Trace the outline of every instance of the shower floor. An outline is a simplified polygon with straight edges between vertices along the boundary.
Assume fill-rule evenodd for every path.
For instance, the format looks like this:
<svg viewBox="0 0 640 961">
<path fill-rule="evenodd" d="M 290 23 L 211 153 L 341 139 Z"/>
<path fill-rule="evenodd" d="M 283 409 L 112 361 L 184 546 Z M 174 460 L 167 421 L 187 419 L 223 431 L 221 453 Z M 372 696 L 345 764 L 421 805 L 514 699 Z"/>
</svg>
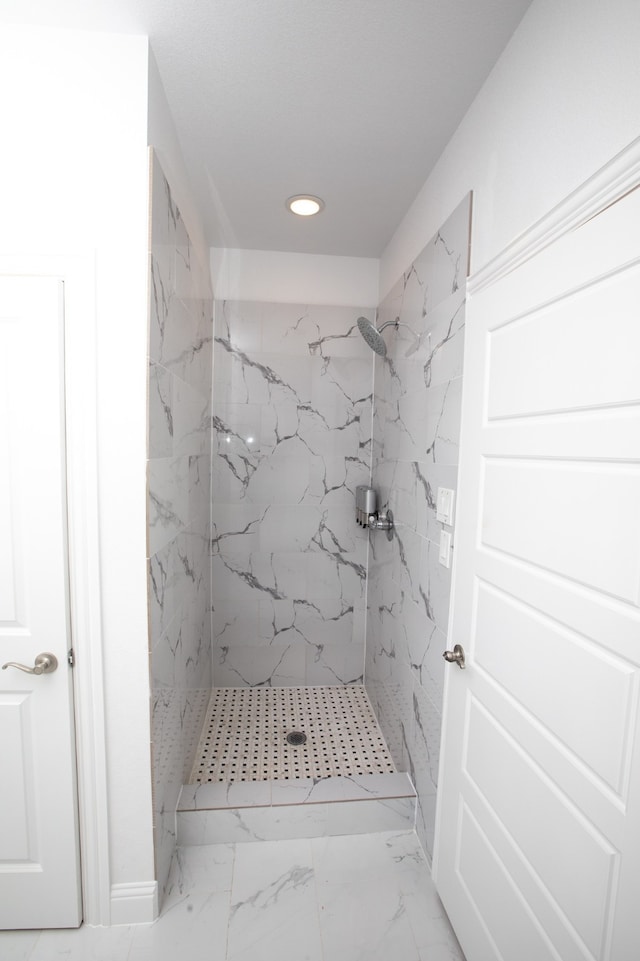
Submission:
<svg viewBox="0 0 640 961">
<path fill-rule="evenodd" d="M 218 688 L 213 691 L 189 783 L 283 780 L 394 773 L 395 768 L 363 686 L 343 687 L 257 688 Z M 293 745 L 287 742 L 287 734 L 298 731 L 306 735 L 306 744 Z"/>
</svg>

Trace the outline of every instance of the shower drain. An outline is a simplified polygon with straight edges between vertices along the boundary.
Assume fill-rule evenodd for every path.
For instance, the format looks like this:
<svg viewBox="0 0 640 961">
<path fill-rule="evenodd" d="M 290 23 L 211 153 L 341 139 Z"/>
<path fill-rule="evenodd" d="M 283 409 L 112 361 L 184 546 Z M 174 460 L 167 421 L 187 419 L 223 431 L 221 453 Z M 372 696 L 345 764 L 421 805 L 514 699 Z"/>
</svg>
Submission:
<svg viewBox="0 0 640 961">
<path fill-rule="evenodd" d="M 291 745 L 300 745 L 305 744 L 307 740 L 307 736 L 305 733 L 298 731 L 293 731 L 287 734 L 286 739 L 287 743 Z"/>
</svg>

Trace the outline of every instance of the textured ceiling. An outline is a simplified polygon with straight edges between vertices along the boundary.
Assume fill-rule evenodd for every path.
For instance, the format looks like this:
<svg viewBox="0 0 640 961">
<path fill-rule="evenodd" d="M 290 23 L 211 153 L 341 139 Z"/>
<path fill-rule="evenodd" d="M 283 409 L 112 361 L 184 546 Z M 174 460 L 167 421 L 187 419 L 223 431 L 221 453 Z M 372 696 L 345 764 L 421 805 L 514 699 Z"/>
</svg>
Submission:
<svg viewBox="0 0 640 961">
<path fill-rule="evenodd" d="M 1 0 L 0 20 L 149 35 L 211 245 L 373 257 L 380 255 L 529 5 L 530 0 L 89 0 Z M 314 219 L 295 218 L 284 207 L 286 197 L 307 191 L 323 197 L 327 208 Z"/>
</svg>

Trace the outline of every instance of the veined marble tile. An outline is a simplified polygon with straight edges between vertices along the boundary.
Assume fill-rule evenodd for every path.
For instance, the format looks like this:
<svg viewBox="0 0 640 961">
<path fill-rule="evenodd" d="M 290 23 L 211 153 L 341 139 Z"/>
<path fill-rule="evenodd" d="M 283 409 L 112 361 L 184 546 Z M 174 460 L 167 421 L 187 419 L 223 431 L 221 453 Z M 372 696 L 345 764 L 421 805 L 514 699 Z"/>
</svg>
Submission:
<svg viewBox="0 0 640 961">
<path fill-rule="evenodd" d="M 210 961 L 226 961 L 226 947 L 224 933 L 230 918 L 229 892 L 189 891 L 180 899 L 172 900 L 164 914 L 162 924 L 132 926 L 129 930 L 134 933 L 127 961 L 173 961 L 184 952 L 185 944 L 194 958 L 206 958 Z M 115 953 L 109 957 L 117 958 Z"/>
<path fill-rule="evenodd" d="M 152 362 L 149 365 L 149 383 L 148 387 L 149 395 L 149 458 L 172 456 L 174 448 L 173 444 L 174 428 L 173 395 L 173 375 L 165 368 Z"/>
<path fill-rule="evenodd" d="M 187 458 L 157 458 L 148 462 L 148 492 L 149 512 L 148 529 L 149 555 L 153 556 L 185 527 L 188 521 L 188 480 L 189 464 Z"/>
<path fill-rule="evenodd" d="M 296 686 L 304 676 L 305 662 L 305 650 L 302 644 L 273 644 L 266 646 L 247 645 L 235 647 L 221 645 L 219 637 L 214 660 L 214 675 L 217 686 L 256 686 L 260 685 L 281 686 Z"/>
<path fill-rule="evenodd" d="M 231 844 L 177 847 L 171 866 L 163 909 L 165 913 L 172 904 L 181 901 L 188 894 L 198 892 L 231 892 L 235 847 Z"/>
<path fill-rule="evenodd" d="M 264 304 L 253 302 L 223 301 L 215 301 L 215 335 L 220 338 L 221 342 L 228 343 L 232 349 L 249 355 L 261 351 L 263 339 L 263 322 Z"/>
<path fill-rule="evenodd" d="M 270 806 L 272 799 L 272 781 L 238 781 L 233 782 L 186 784 L 182 787 L 177 809 L 182 812 L 187 811 L 226 809 L 230 808 L 259 807 Z"/>
<path fill-rule="evenodd" d="M 19 930 L 7 931 L 0 932 L 0 952 L 2 953 L 3 961 L 25 961 L 32 956 L 33 949 L 41 934 L 40 930 L 27 931 Z"/>
<path fill-rule="evenodd" d="M 150 280 L 150 329 L 149 356 L 152 361 L 162 363 L 164 354 L 164 343 L 167 332 L 167 323 L 174 296 L 174 284 L 175 280 L 173 251 L 170 246 L 154 245 L 150 254 L 149 262 Z"/>
<path fill-rule="evenodd" d="M 266 806 L 188 810 L 178 810 L 177 817 L 178 843 L 182 845 L 258 842 L 377 832 L 412 830 L 415 822 L 415 797 L 381 799 L 337 800 L 300 804 L 282 804 Z"/>
<path fill-rule="evenodd" d="M 228 961 L 297 961 L 322 961 L 323 955 L 310 846 L 306 841 L 281 842 L 277 845 L 243 846 L 237 849 L 232 893 L 227 955 Z"/>
<path fill-rule="evenodd" d="M 209 398 L 198 391 L 189 384 L 175 376 L 173 380 L 172 413 L 173 417 L 173 456 L 196 455 L 202 454 L 210 449 L 210 427 Z"/>
<path fill-rule="evenodd" d="M 179 843 L 187 846 L 205 844 L 259 842 L 315 837 L 327 834 L 327 805 L 318 804 L 305 807 L 296 806 L 282 807 L 256 807 L 178 812 L 176 816 Z"/>
<path fill-rule="evenodd" d="M 208 280 L 200 261 L 208 261 L 208 251 L 194 251 L 167 181 L 154 154 L 152 173 L 150 280 L 149 462 L 148 467 L 149 523 L 148 538 L 148 583 L 150 622 L 150 669 L 152 681 L 152 736 L 156 864 L 160 895 L 165 890 L 175 839 L 175 803 L 185 776 L 185 767 L 190 768 L 203 715 L 201 692 L 209 688 L 211 675 L 210 524 L 210 481 L 209 474 L 211 413 L 210 409 L 213 315 Z"/>
<path fill-rule="evenodd" d="M 82 926 L 78 929 L 72 930 L 63 929 L 42 931 L 29 957 L 29 961 L 79 961 L 108 961 L 106 959 L 129 958 L 134 936 L 134 926 L 123 926 L 96 928 Z"/>
<path fill-rule="evenodd" d="M 230 403 L 284 404 L 290 402 L 298 404 L 309 404 L 311 400 L 311 380 L 312 358 L 290 357 L 272 353 L 238 351 L 225 339 L 216 336 L 214 350 L 214 370 L 219 356 L 229 355 L 227 365 L 223 361 L 220 366 L 227 375 L 216 384 L 214 379 L 214 398 Z"/>
<path fill-rule="evenodd" d="M 410 773 L 418 792 L 417 826 L 425 847 L 432 848 L 435 790 L 440 724 L 437 704 L 441 704 L 443 669 L 440 656 L 446 644 L 451 572 L 438 563 L 438 544 L 442 525 L 434 519 L 438 486 L 456 489 L 463 354 L 465 283 L 469 240 L 469 197 L 465 199 L 403 275 L 378 310 L 377 324 L 398 319 L 398 331 L 389 331 L 387 358 L 375 358 L 372 464 L 372 475 L 383 500 L 394 512 L 396 535 L 390 545 L 374 537 L 370 538 L 366 659 L 366 684 L 395 763 Z M 436 709 L 432 719 L 427 705 Z"/>
<path fill-rule="evenodd" d="M 427 615 L 445 635 L 447 631 L 450 605 L 451 581 L 451 569 L 440 564 L 438 558 L 438 545 L 432 541 L 424 539 L 421 543 L 421 554 L 419 564 L 419 596 L 423 601 Z"/>
<path fill-rule="evenodd" d="M 404 961 L 420 961 L 418 950 L 408 916 L 404 908 L 401 893 L 397 890 L 390 893 L 388 884 L 380 880 L 365 878 L 358 883 L 358 899 L 349 898 L 350 886 L 343 883 L 322 885 L 319 889 L 319 900 L 322 919 L 322 931 L 323 945 L 326 955 L 335 961 L 387 961 L 391 958 L 400 958 Z"/>
<path fill-rule="evenodd" d="M 306 655 L 305 683 L 309 685 L 339 685 L 362 684 L 364 676 L 364 649 L 361 644 L 345 643 L 324 643 L 306 646 Z M 353 634 L 353 619 L 350 617 L 350 630 Z"/>
<path fill-rule="evenodd" d="M 415 793 L 406 774 L 368 774 L 314 779 L 297 779 L 289 781 L 281 781 L 275 780 L 271 782 L 271 801 L 272 805 L 285 804 L 307 804 L 380 799 L 414 797 Z"/>
<path fill-rule="evenodd" d="M 267 509 L 261 505 L 220 503 L 215 500 L 215 491 L 212 512 L 212 538 L 211 547 L 213 555 L 247 553 L 259 550 L 261 523 L 267 513 Z"/>
<path fill-rule="evenodd" d="M 362 309 L 294 305 L 227 303 L 216 307 L 216 348 L 213 420 L 216 436 L 213 476 L 214 526 L 211 549 L 223 559 L 222 567 L 214 568 L 214 630 L 219 639 L 224 637 L 225 657 L 233 658 L 234 645 L 250 646 L 257 641 L 288 646 L 311 642 L 317 655 L 319 645 L 362 642 L 361 617 L 355 629 L 353 613 L 362 606 L 366 533 L 355 529 L 352 504 L 356 485 L 368 479 L 372 357 L 357 331 L 356 320 Z M 240 504 L 262 508 L 254 526 L 232 528 L 233 508 Z M 298 555 L 299 571 L 289 574 L 275 571 L 275 557 L 285 554 Z M 224 597 L 237 599 L 241 611 L 224 610 L 224 619 L 218 616 Z M 335 611 L 315 601 L 330 594 L 341 602 Z M 306 657 L 298 683 L 309 682 L 309 670 L 314 662 Z M 252 534 L 259 528 L 258 558 L 247 556 L 256 549 Z M 345 563 L 324 559 L 330 553 Z"/>
</svg>

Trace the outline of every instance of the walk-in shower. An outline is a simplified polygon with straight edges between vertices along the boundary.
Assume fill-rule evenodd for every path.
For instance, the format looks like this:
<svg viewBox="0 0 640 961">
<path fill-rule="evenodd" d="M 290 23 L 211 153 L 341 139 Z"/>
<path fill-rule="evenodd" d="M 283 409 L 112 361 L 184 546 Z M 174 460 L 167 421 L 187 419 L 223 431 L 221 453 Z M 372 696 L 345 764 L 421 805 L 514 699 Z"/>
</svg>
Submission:
<svg viewBox="0 0 640 961">
<path fill-rule="evenodd" d="M 387 350 L 386 345 L 381 335 L 387 327 L 392 326 L 397 330 L 398 328 L 398 319 L 384 323 L 379 329 L 375 327 L 373 323 L 366 318 L 362 316 L 357 319 L 358 329 L 366 342 L 379 356 L 386 356 Z"/>
</svg>

